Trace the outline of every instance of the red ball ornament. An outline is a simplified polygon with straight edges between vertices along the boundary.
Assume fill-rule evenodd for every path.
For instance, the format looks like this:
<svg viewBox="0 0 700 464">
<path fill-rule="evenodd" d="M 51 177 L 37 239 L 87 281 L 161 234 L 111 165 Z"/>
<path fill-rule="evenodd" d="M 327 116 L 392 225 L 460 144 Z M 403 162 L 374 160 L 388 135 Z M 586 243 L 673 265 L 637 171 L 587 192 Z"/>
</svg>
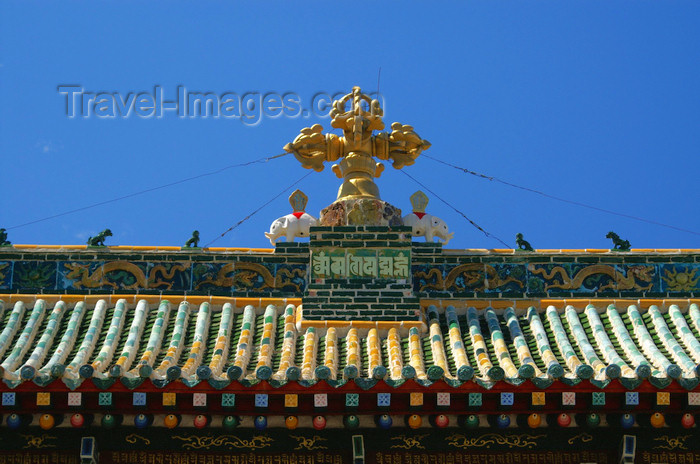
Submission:
<svg viewBox="0 0 700 464">
<path fill-rule="evenodd" d="M 557 422 L 559 426 L 564 427 L 568 427 L 571 423 L 571 416 L 565 413 L 564 413 L 557 415 Z"/>
<path fill-rule="evenodd" d="M 444 428 L 448 426 L 449 424 L 449 419 L 447 415 L 442 414 L 435 416 L 435 423 L 436 427 L 440 428 Z"/>
<path fill-rule="evenodd" d="M 319 415 L 314 417 L 312 422 L 313 426 L 316 430 L 321 430 L 325 428 L 326 426 L 326 420 L 324 416 Z"/>
<path fill-rule="evenodd" d="M 82 414 L 76 413 L 71 416 L 70 421 L 71 426 L 75 428 L 79 428 L 83 426 L 85 422 L 84 416 Z"/>
<path fill-rule="evenodd" d="M 201 428 L 199 429 L 206 427 L 208 423 L 208 420 L 206 416 L 201 414 L 196 416 L 195 417 L 193 423 L 196 428 Z"/>
<path fill-rule="evenodd" d="M 694 416 L 689 413 L 687 413 L 682 416 L 681 421 L 681 425 L 685 428 L 690 428 L 694 426 L 695 422 Z"/>
</svg>

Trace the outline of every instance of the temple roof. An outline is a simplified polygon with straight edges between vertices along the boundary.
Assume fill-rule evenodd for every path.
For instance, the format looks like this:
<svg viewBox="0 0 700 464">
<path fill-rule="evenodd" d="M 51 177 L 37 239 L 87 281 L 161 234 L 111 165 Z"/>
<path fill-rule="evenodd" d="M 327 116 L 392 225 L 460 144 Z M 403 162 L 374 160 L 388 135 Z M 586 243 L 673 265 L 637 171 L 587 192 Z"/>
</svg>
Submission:
<svg viewBox="0 0 700 464">
<path fill-rule="evenodd" d="M 158 388 L 178 380 L 191 387 L 206 381 L 216 390 L 237 382 L 243 388 L 265 381 L 276 387 L 293 381 L 305 387 L 323 381 L 333 388 L 353 381 L 366 390 L 381 382 L 396 387 L 409 380 L 425 386 L 442 381 L 455 388 L 471 382 L 486 389 L 503 384 L 544 390 L 555 382 L 602 388 L 615 381 L 632 390 L 647 380 L 654 388 L 665 388 L 675 381 L 687 390 L 697 387 L 700 358 L 700 309 L 695 300 L 659 301 L 580 301 L 550 300 L 527 306 L 507 307 L 504 301 L 494 302 L 496 309 L 483 302 L 465 303 L 452 306 L 428 305 L 424 320 L 387 330 L 380 322 L 356 321 L 333 325 L 323 322 L 302 324 L 298 317 L 298 301 L 271 300 L 241 301 L 223 298 L 142 298 L 116 299 L 109 295 L 60 299 L 53 297 L 15 295 L 12 302 L 0 303 L 0 365 L 4 381 L 11 389 L 29 380 L 43 388 L 58 378 L 73 390 L 88 378 L 99 388 L 107 388 L 117 381 L 133 389 L 149 379 Z"/>
</svg>

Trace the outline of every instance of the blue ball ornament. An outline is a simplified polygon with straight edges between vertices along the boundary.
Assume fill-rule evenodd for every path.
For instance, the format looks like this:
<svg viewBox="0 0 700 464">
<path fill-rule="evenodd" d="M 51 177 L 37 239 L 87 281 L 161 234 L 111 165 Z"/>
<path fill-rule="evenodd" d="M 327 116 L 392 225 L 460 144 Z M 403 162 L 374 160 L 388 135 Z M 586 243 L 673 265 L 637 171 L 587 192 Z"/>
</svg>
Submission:
<svg viewBox="0 0 700 464">
<path fill-rule="evenodd" d="M 266 429 L 267 425 L 267 419 L 266 417 L 261 415 L 262 416 L 257 416 L 254 420 L 254 426 L 256 430 L 262 430 Z"/>
<path fill-rule="evenodd" d="M 630 414 L 623 414 L 620 419 L 620 423 L 623 428 L 627 429 L 631 428 L 634 424 L 635 420 L 634 416 Z"/>
<path fill-rule="evenodd" d="M 390 428 L 391 427 L 393 422 L 390 415 L 386 414 L 383 414 L 377 417 L 377 424 L 380 428 L 385 429 L 385 430 Z"/>
<path fill-rule="evenodd" d="M 149 424 L 149 419 L 147 415 L 145 414 L 137 414 L 134 419 L 134 423 L 135 427 L 141 429 L 146 428 Z"/>
<path fill-rule="evenodd" d="M 10 414 L 7 418 L 7 425 L 10 429 L 15 430 L 19 428 L 22 424 L 22 420 L 20 416 L 17 414 L 12 413 L 14 414 Z"/>
<path fill-rule="evenodd" d="M 510 425 L 511 421 L 509 416 L 505 414 L 502 414 L 496 417 L 496 423 L 497 427 L 502 428 L 506 428 Z"/>
</svg>

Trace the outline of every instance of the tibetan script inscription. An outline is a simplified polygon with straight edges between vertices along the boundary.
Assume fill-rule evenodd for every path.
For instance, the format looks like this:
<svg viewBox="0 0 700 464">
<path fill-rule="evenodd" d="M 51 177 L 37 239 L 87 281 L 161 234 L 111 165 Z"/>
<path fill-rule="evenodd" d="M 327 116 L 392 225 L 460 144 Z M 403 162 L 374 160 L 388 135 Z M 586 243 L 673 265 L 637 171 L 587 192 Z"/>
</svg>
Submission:
<svg viewBox="0 0 700 464">
<path fill-rule="evenodd" d="M 311 259 L 312 263 L 312 278 L 320 279 L 337 278 L 382 278 L 405 279 L 409 277 L 410 265 L 410 251 L 406 249 L 378 249 L 372 248 L 346 249 L 322 248 L 313 251 Z"/>
</svg>

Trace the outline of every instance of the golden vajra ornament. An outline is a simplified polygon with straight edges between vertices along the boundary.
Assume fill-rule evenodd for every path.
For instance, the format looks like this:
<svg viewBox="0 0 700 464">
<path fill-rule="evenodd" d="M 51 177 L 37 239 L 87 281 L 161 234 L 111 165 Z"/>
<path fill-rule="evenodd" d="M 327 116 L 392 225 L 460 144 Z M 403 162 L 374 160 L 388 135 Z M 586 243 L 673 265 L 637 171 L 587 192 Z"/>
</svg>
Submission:
<svg viewBox="0 0 700 464">
<path fill-rule="evenodd" d="M 397 169 L 413 164 L 422 151 L 430 148 L 430 143 L 418 136 L 413 127 L 396 122 L 392 124 L 390 133 L 383 132 L 373 135 L 373 131 L 384 129 L 383 112 L 378 101 L 362 93 L 360 87 L 354 87 L 351 93 L 333 103 L 331 126 L 343 130 L 343 136 L 322 133 L 323 127 L 318 124 L 303 129 L 293 142 L 283 148 L 294 155 L 304 168 L 313 169 L 318 172 L 323 170 L 325 161 L 340 161 L 332 166 L 333 173 L 344 180 L 338 191 L 338 200 L 360 198 L 379 199 L 379 191 L 373 179 L 380 176 L 384 168 L 384 164 L 374 161 L 375 157 L 381 160 L 392 160 L 392 166 Z M 351 101 L 351 108 L 346 110 L 347 101 Z"/>
</svg>

